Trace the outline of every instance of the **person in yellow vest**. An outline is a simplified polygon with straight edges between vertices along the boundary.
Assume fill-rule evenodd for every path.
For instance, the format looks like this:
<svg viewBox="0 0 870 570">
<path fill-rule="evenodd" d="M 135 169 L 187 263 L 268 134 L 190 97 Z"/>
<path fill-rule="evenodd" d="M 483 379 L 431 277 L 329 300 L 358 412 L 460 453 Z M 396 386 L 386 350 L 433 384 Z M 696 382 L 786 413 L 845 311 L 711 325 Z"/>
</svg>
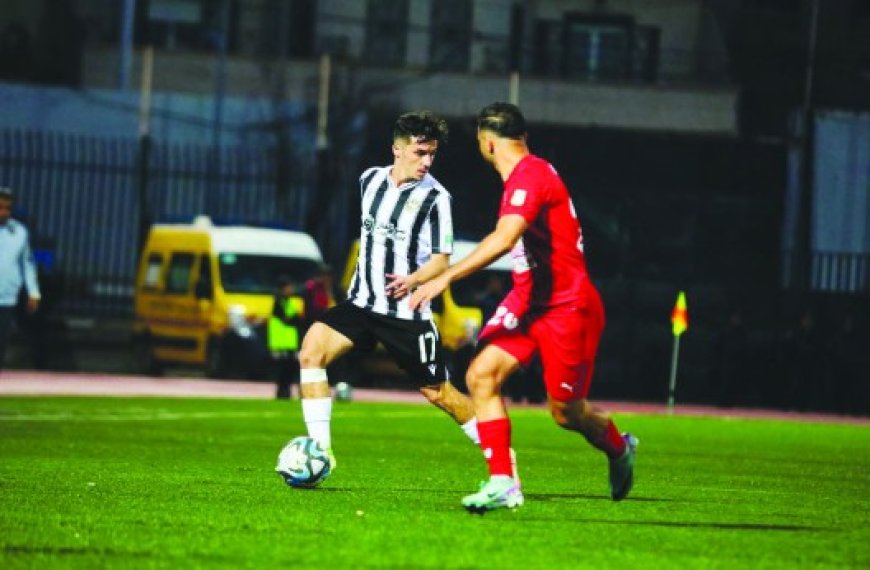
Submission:
<svg viewBox="0 0 870 570">
<path fill-rule="evenodd" d="M 277 369 L 277 399 L 290 399 L 293 384 L 299 384 L 300 367 L 298 357 L 301 334 L 301 330 L 305 321 L 305 303 L 303 297 L 298 293 L 296 284 L 288 277 L 281 277 L 274 301 L 272 314 L 267 323 L 267 341 L 274 365 Z"/>
</svg>

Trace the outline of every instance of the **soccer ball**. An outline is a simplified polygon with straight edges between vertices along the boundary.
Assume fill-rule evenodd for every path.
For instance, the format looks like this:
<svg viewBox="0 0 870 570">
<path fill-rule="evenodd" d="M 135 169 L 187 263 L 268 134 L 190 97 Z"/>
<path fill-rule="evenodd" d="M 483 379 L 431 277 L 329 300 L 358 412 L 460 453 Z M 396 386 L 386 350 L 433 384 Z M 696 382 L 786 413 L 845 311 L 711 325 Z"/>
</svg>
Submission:
<svg viewBox="0 0 870 570">
<path fill-rule="evenodd" d="M 315 439 L 307 436 L 299 436 L 288 442 L 279 454 L 276 467 L 276 471 L 289 486 L 300 488 L 313 488 L 319 484 L 328 477 L 331 471 L 331 466 L 328 454 Z"/>
<path fill-rule="evenodd" d="M 344 402 L 348 402 L 352 400 L 353 395 L 353 391 L 351 385 L 345 382 L 338 382 L 335 386 L 335 396 L 336 400 Z"/>
</svg>

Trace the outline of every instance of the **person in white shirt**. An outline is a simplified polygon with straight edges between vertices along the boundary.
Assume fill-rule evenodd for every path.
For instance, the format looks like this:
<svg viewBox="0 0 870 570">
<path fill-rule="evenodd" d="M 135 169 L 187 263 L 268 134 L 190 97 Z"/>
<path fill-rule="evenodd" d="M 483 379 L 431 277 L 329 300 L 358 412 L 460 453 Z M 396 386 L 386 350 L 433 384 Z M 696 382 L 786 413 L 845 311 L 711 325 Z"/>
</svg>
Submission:
<svg viewBox="0 0 870 570">
<path fill-rule="evenodd" d="M 30 248 L 28 231 L 22 223 L 11 217 L 15 198 L 13 191 L 9 188 L 0 187 L 0 371 L 2 371 L 5 361 L 5 353 L 11 330 L 11 326 L 20 291 L 23 285 L 27 293 L 27 309 L 31 314 L 37 310 L 41 298 L 33 256 Z"/>
</svg>

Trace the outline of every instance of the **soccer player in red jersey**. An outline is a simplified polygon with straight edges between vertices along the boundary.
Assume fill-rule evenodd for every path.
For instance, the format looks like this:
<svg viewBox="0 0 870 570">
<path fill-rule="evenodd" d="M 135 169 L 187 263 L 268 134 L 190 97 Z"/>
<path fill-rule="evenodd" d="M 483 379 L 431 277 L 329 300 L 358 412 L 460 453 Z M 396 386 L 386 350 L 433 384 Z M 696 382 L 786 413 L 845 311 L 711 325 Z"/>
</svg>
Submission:
<svg viewBox="0 0 870 570">
<path fill-rule="evenodd" d="M 478 492 L 465 497 L 461 504 L 471 512 L 480 513 L 499 508 L 513 508 L 524 503 L 519 481 L 512 477 L 510 453 L 511 425 L 500 390 L 507 378 L 520 366 L 527 365 L 537 352 L 540 356 L 551 415 L 560 427 L 581 433 L 589 443 L 608 456 L 611 498 L 618 501 L 626 497 L 633 483 L 633 468 L 637 439 L 630 434 L 621 434 L 609 416 L 587 400 L 596 352 L 605 321 L 602 301 L 586 270 L 581 226 L 566 186 L 551 164 L 531 153 L 527 145 L 525 119 L 516 105 L 496 102 L 484 108 L 477 117 L 479 150 L 484 159 L 494 167 L 505 183 L 497 225 L 470 254 L 438 276 L 418 287 L 410 298 L 413 309 L 439 295 L 450 283 L 480 269 L 510 250 L 514 262 L 513 287 L 479 334 L 479 349 L 467 371 L 466 380 L 478 421 L 478 429 L 491 477 Z"/>
</svg>

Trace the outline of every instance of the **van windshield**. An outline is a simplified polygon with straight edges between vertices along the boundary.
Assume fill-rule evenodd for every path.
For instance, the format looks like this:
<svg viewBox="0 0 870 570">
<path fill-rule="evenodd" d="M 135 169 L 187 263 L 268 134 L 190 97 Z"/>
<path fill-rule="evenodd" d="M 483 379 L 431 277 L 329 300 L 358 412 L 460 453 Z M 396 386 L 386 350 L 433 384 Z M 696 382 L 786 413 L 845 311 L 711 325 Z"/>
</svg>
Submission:
<svg viewBox="0 0 870 570">
<path fill-rule="evenodd" d="M 317 276 L 319 272 L 319 263 L 315 260 L 300 258 L 252 254 L 239 254 L 224 252 L 219 255 L 219 270 L 221 282 L 226 293 L 247 294 L 274 294 L 278 288 L 279 280 L 282 276 L 287 276 L 301 285 L 307 280 Z"/>
</svg>

